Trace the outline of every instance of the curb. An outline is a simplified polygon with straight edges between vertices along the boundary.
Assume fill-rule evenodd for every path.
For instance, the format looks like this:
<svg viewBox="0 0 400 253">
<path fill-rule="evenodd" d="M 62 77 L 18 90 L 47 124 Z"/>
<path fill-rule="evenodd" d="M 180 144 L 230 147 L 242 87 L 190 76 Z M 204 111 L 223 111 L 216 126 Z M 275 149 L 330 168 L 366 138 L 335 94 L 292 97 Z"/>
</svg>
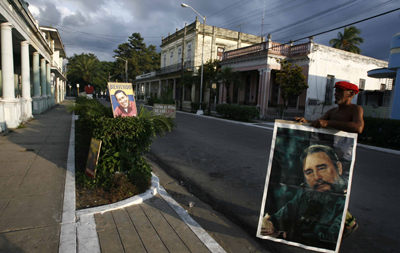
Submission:
<svg viewBox="0 0 400 253">
<path fill-rule="evenodd" d="M 141 203 L 145 200 L 151 198 L 158 193 L 173 209 L 211 252 L 222 253 L 226 251 L 185 211 L 166 191 L 160 184 L 159 178 L 152 172 L 152 183 L 150 189 L 143 193 L 112 204 L 80 210 L 76 210 L 75 179 L 75 121 L 78 117 L 72 112 L 72 117 L 70 137 L 68 153 L 67 168 L 64 192 L 63 208 L 60 237 L 59 253 L 74 253 L 78 252 L 87 253 L 101 253 L 100 245 L 96 229 L 96 224 L 94 214 L 101 213 L 118 209 Z"/>
</svg>

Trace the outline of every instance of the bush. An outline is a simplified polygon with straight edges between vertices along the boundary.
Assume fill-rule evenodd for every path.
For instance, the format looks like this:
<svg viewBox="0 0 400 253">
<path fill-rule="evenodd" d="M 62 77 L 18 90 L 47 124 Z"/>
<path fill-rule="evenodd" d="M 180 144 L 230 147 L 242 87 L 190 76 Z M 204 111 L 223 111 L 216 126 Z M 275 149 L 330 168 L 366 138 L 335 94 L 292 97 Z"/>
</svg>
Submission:
<svg viewBox="0 0 400 253">
<path fill-rule="evenodd" d="M 219 104 L 216 106 L 216 110 L 219 115 L 224 118 L 240 121 L 246 122 L 250 122 L 259 117 L 260 111 L 259 113 L 259 108 L 254 106 L 235 105 L 223 104 Z"/>
<path fill-rule="evenodd" d="M 192 112 L 196 113 L 199 109 L 200 107 L 200 103 L 198 102 L 191 102 L 191 112 Z M 207 103 L 201 103 L 201 107 L 203 111 L 205 111 L 207 107 Z"/>
<path fill-rule="evenodd" d="M 367 117 L 364 118 L 365 126 L 363 132 L 359 135 L 358 140 L 361 143 L 378 146 L 386 148 L 392 148 L 400 150 L 400 120 L 386 119 Z"/>
<path fill-rule="evenodd" d="M 150 96 L 152 97 L 149 97 L 147 101 L 147 105 L 153 106 L 155 104 L 153 103 L 160 104 L 161 102 L 161 100 L 156 97 Z"/>
</svg>

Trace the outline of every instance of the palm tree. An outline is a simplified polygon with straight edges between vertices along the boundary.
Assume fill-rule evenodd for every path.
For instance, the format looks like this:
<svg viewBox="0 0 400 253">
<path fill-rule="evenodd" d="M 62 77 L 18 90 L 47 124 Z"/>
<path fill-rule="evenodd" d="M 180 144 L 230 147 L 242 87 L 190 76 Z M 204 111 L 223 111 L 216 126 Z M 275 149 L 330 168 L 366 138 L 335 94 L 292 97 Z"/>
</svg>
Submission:
<svg viewBox="0 0 400 253">
<path fill-rule="evenodd" d="M 360 54 L 362 52 L 360 48 L 355 45 L 359 45 L 364 42 L 364 39 L 358 36 L 361 34 L 361 30 L 355 27 L 356 26 L 351 26 L 349 27 L 345 27 L 344 29 L 344 33 L 339 32 L 337 36 L 337 38 L 329 40 L 329 44 L 333 46 L 332 47 L 344 50 L 350 52 Z"/>
<path fill-rule="evenodd" d="M 228 66 L 224 66 L 226 67 L 221 68 L 220 72 L 218 73 L 216 78 L 218 82 L 225 85 L 227 92 L 227 96 L 226 101 L 229 105 L 231 103 L 230 94 L 230 89 L 231 85 L 235 86 L 239 88 L 243 88 L 244 84 L 240 78 L 240 72 L 238 71 L 234 71 L 232 67 Z"/>
<path fill-rule="evenodd" d="M 99 76 L 102 72 L 101 70 L 101 66 L 100 62 L 96 56 L 92 54 L 83 54 L 79 55 L 75 55 L 69 58 L 68 69 L 67 75 L 70 76 L 75 76 L 81 78 L 82 78 L 85 83 L 85 85 L 89 84 L 94 78 L 99 77 Z"/>
</svg>

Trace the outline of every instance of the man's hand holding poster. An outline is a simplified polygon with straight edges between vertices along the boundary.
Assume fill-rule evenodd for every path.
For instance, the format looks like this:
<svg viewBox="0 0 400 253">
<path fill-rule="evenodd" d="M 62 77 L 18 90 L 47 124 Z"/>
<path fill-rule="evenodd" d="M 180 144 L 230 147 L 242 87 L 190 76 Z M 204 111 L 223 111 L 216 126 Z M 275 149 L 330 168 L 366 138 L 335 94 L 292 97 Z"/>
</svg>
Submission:
<svg viewBox="0 0 400 253">
<path fill-rule="evenodd" d="M 318 129 L 298 124 L 291 124 L 281 121 L 275 123 L 274 131 L 263 199 L 257 233 L 257 237 L 267 239 L 322 252 L 338 252 L 344 226 L 349 199 L 355 157 L 357 134 L 327 129 Z"/>
<path fill-rule="evenodd" d="M 128 117 L 137 116 L 137 110 L 133 92 L 132 84 L 128 83 L 108 83 L 108 88 L 112 105 L 114 117 L 120 116 L 123 117 Z"/>
</svg>

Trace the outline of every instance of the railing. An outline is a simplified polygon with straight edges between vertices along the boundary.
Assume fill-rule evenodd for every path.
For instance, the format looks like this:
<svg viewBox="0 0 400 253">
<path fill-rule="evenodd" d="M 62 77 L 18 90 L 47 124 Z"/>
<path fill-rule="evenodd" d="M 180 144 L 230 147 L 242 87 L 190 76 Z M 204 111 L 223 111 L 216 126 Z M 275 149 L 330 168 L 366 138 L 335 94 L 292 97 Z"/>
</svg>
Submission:
<svg viewBox="0 0 400 253">
<path fill-rule="evenodd" d="M 180 63 L 176 64 L 175 64 L 165 67 L 164 67 L 156 71 L 156 75 L 160 75 L 170 73 L 177 72 L 182 70 L 182 64 Z M 187 61 L 185 62 L 184 63 L 184 69 L 188 69 L 192 68 L 193 70 L 194 66 L 194 62 L 192 61 Z"/>
<path fill-rule="evenodd" d="M 258 44 L 247 47 L 242 48 L 226 52 L 224 52 L 223 56 L 223 60 L 226 60 L 253 53 L 260 52 L 267 52 L 271 54 L 277 54 L 290 57 L 293 56 L 306 55 L 310 53 L 310 43 L 306 43 L 298 45 L 292 46 L 287 45 L 274 42 L 265 42 Z M 267 48 L 268 44 L 270 46 Z"/>
</svg>

